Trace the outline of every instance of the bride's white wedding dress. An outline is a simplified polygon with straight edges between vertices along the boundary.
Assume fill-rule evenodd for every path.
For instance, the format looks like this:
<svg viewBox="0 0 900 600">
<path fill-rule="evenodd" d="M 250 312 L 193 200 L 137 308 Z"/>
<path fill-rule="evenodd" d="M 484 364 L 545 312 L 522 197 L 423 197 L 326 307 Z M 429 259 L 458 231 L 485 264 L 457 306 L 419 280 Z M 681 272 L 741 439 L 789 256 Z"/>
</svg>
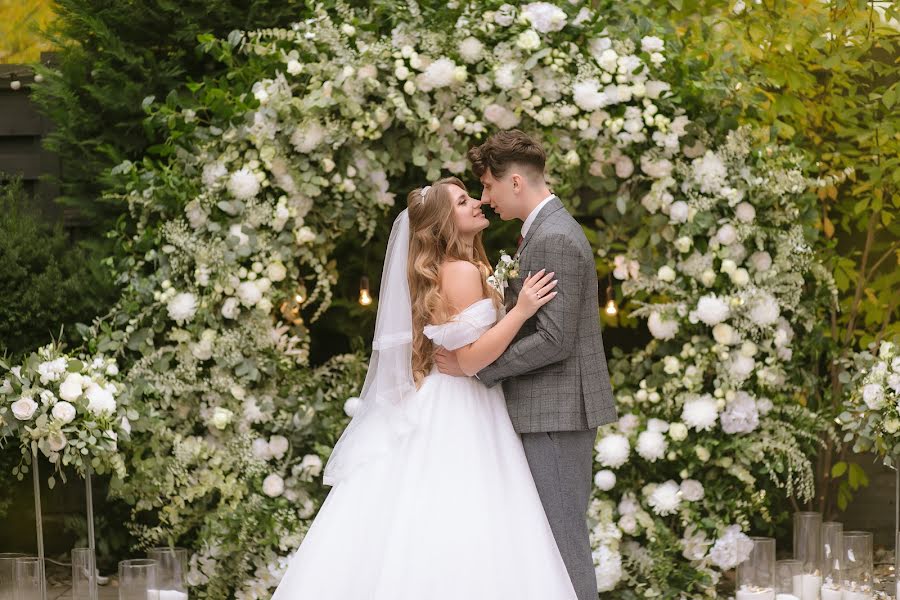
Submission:
<svg viewBox="0 0 900 600">
<path fill-rule="evenodd" d="M 408 404 L 413 428 L 398 448 L 375 459 L 340 480 L 331 490 L 272 598 L 277 600 L 575 600 L 575 594 L 536 490 L 519 437 L 514 431 L 500 386 L 489 389 L 473 378 L 446 376 L 434 369 Z M 436 344 L 451 349 L 473 342 L 497 320 L 498 314 L 490 299 L 478 301 L 444 325 L 427 327 L 425 332 Z"/>
</svg>

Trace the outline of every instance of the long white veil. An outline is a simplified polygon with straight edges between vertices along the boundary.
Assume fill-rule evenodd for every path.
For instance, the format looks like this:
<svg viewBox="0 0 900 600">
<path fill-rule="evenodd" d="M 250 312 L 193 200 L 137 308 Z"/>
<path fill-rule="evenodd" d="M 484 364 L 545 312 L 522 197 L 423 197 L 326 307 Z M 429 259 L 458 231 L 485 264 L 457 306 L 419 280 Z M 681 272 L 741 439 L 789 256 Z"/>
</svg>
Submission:
<svg viewBox="0 0 900 600">
<path fill-rule="evenodd" d="M 333 486 L 345 479 L 347 475 L 376 458 L 396 450 L 415 425 L 409 400 L 416 390 L 411 366 L 413 338 L 411 300 L 407 271 L 410 233 L 408 211 L 404 209 L 394 221 L 388 244 L 381 281 L 372 354 L 357 411 L 338 441 L 324 470 L 324 484 Z"/>
</svg>

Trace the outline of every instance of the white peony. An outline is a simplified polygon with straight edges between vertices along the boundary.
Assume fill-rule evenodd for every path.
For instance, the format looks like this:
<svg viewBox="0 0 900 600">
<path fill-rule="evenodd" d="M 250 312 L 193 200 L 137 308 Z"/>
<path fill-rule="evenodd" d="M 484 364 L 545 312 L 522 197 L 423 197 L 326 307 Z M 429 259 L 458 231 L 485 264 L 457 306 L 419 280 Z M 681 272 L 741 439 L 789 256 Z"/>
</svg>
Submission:
<svg viewBox="0 0 900 600">
<path fill-rule="evenodd" d="M 220 430 L 224 430 L 232 421 L 234 414 L 231 410 L 221 407 L 216 407 L 211 417 L 210 422 L 214 427 Z"/>
<path fill-rule="evenodd" d="M 735 207 L 735 214 L 738 220 L 744 223 L 750 223 L 755 219 L 756 213 L 755 208 L 750 204 L 746 202 L 742 202 Z"/>
<path fill-rule="evenodd" d="M 683 498 L 688 501 L 694 502 L 703 499 L 705 492 L 702 484 L 698 481 L 691 479 L 686 479 L 681 482 L 680 489 Z"/>
<path fill-rule="evenodd" d="M 674 223 L 682 223 L 687 222 L 689 215 L 689 207 L 687 203 L 681 200 L 679 200 L 672 203 L 669 208 L 669 219 Z"/>
<path fill-rule="evenodd" d="M 496 125 L 501 129 L 514 129 L 520 122 L 520 118 L 514 112 L 499 104 L 494 103 L 487 106 L 484 111 L 484 116 L 486 120 Z"/>
<path fill-rule="evenodd" d="M 240 301 L 244 306 L 251 307 L 256 305 L 262 299 L 262 293 L 254 281 L 244 281 L 237 287 L 236 294 Z"/>
<path fill-rule="evenodd" d="M 240 200 L 248 200 L 256 197 L 260 189 L 260 184 L 255 174 L 249 168 L 243 168 L 231 174 L 227 184 L 228 191 L 236 198 Z"/>
<path fill-rule="evenodd" d="M 681 502 L 681 492 L 678 484 L 671 480 L 655 487 L 648 497 L 648 504 L 658 516 L 666 516 L 676 512 Z"/>
<path fill-rule="evenodd" d="M 309 454 L 304 456 L 300 464 L 301 469 L 310 476 L 316 477 L 321 473 L 323 465 L 321 458 L 314 454 Z"/>
<path fill-rule="evenodd" d="M 689 399 L 685 401 L 682 411 L 682 420 L 689 427 L 699 431 L 707 431 L 712 430 L 716 423 L 718 418 L 718 412 L 716 400 L 710 394 L 706 394 Z"/>
<path fill-rule="evenodd" d="M 289 447 L 289 443 L 286 437 L 279 435 L 274 435 L 269 439 L 268 446 L 271 456 L 279 460 L 283 458 Z"/>
<path fill-rule="evenodd" d="M 625 436 L 618 434 L 610 434 L 605 436 L 596 444 L 597 460 L 601 465 L 613 468 L 617 468 L 625 464 L 629 456 L 630 450 L 630 446 L 628 440 Z"/>
<path fill-rule="evenodd" d="M 196 313 L 198 306 L 197 298 L 193 293 L 187 292 L 182 292 L 172 297 L 167 304 L 167 309 L 169 317 L 180 325 L 185 323 L 191 321 Z"/>
<path fill-rule="evenodd" d="M 760 272 L 768 271 L 772 264 L 772 259 L 768 252 L 764 251 L 757 251 L 752 254 L 749 259 L 751 265 L 755 271 Z"/>
<path fill-rule="evenodd" d="M 601 545 L 598 549 L 592 552 L 592 556 L 595 564 L 595 574 L 598 591 L 603 592 L 612 591 L 618 584 L 622 577 L 622 561 L 621 554 L 611 549 L 606 545 Z"/>
<path fill-rule="evenodd" d="M 469 36 L 460 42 L 459 47 L 459 54 L 464 61 L 471 64 L 481 60 L 483 51 L 483 43 L 476 38 Z"/>
<path fill-rule="evenodd" d="M 83 377 L 78 373 L 70 373 L 59 387 L 59 397 L 67 401 L 73 401 L 80 397 L 83 392 Z"/>
<path fill-rule="evenodd" d="M 754 299 L 751 303 L 749 314 L 750 318 L 758 325 L 763 326 L 771 325 L 777 321 L 780 315 L 780 311 L 779 306 L 775 298 L 767 292 L 761 291 Z"/>
<path fill-rule="evenodd" d="M 654 338 L 662 340 L 668 340 L 673 338 L 677 333 L 679 329 L 679 323 L 677 320 L 663 317 L 659 312 L 655 311 L 650 314 L 648 321 L 648 328 L 651 334 Z"/>
<path fill-rule="evenodd" d="M 320 145 L 326 136 L 326 130 L 315 120 L 295 129 L 290 138 L 290 142 L 297 152 L 301 154 L 308 154 Z"/>
<path fill-rule="evenodd" d="M 280 475 L 274 473 L 267 476 L 264 480 L 262 486 L 263 493 L 270 497 L 274 498 L 282 495 L 284 491 L 284 481 Z"/>
<path fill-rule="evenodd" d="M 541 44 L 539 34 L 532 29 L 527 29 L 519 34 L 516 40 L 516 45 L 521 49 L 531 51 L 538 49 Z"/>
<path fill-rule="evenodd" d="M 76 415 L 76 409 L 72 404 L 66 401 L 58 401 L 53 407 L 51 413 L 54 418 L 62 424 L 67 424 L 73 421 Z"/>
<path fill-rule="evenodd" d="M 723 535 L 717 540 L 710 551 L 709 556 L 713 563 L 722 570 L 726 571 L 734 568 L 739 564 L 747 560 L 753 548 L 753 542 L 747 535 L 741 532 L 739 525 L 733 525 L 728 527 Z"/>
<path fill-rule="evenodd" d="M 87 410 L 95 414 L 110 413 L 116 411 L 116 402 L 109 388 L 101 386 L 93 381 L 83 393 L 88 400 Z"/>
<path fill-rule="evenodd" d="M 731 326 L 725 323 L 719 323 L 713 327 L 713 337 L 718 344 L 725 345 L 729 345 L 737 343 L 739 339 L 734 330 Z"/>
<path fill-rule="evenodd" d="M 636 449 L 638 454 L 646 460 L 650 462 L 654 462 L 665 455 L 667 448 L 667 442 L 664 435 L 660 432 L 648 430 L 640 433 L 637 440 Z"/>
<path fill-rule="evenodd" d="M 539 32 L 544 33 L 559 31 L 565 27 L 567 18 L 565 12 L 555 5 L 547 2 L 533 2 L 522 6 L 522 14 L 529 23 Z"/>
<path fill-rule="evenodd" d="M 884 405 L 884 391 L 881 385 L 873 383 L 865 385 L 862 389 L 862 394 L 863 400 L 868 407 L 873 410 L 881 409 Z"/>
<path fill-rule="evenodd" d="M 454 83 L 456 64 L 451 60 L 444 56 L 428 65 L 421 77 L 421 82 L 424 83 L 423 90 L 428 91 L 449 86 Z"/>
<path fill-rule="evenodd" d="M 358 410 L 362 400 L 358 397 L 350 397 L 345 401 L 343 409 L 346 414 L 352 418 Z"/>
<path fill-rule="evenodd" d="M 22 396 L 17 401 L 12 404 L 11 408 L 14 416 L 19 420 L 25 421 L 30 419 L 34 414 L 38 407 L 38 404 L 29 396 Z"/>
<path fill-rule="evenodd" d="M 577 82 L 573 86 L 573 100 L 576 106 L 586 112 L 592 112 L 608 104 L 606 95 L 599 90 L 600 84 L 596 79 L 589 79 Z"/>
<path fill-rule="evenodd" d="M 727 319 L 731 313 L 728 304 L 714 294 L 710 294 L 700 298 L 698 301 L 696 312 L 698 318 L 707 325 L 713 326 Z"/>
<path fill-rule="evenodd" d="M 238 315 L 240 311 L 238 299 L 232 297 L 225 300 L 222 307 L 221 312 L 224 318 L 231 319 L 235 319 Z"/>
<path fill-rule="evenodd" d="M 759 417 L 755 399 L 746 392 L 741 391 L 736 393 L 735 398 L 727 403 L 726 407 L 720 417 L 721 425 L 723 431 L 728 434 L 745 433 L 749 433 L 755 430 L 759 424 Z"/>
</svg>

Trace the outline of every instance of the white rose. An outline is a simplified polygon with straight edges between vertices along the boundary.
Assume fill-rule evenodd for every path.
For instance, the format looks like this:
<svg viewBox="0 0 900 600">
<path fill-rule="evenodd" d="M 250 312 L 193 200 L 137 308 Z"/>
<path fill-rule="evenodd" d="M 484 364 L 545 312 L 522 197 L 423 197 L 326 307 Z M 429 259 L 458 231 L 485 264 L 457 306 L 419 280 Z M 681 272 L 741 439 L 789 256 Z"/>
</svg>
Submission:
<svg viewBox="0 0 900 600">
<path fill-rule="evenodd" d="M 262 297 L 262 293 L 254 281 L 244 281 L 237 287 L 236 295 L 244 306 L 251 307 L 256 305 Z"/>
<path fill-rule="evenodd" d="M 84 393 L 88 401 L 88 410 L 94 414 L 107 413 L 111 413 L 115 411 L 116 407 L 116 403 L 112 394 L 108 388 L 101 387 L 98 383 L 92 382 Z"/>
<path fill-rule="evenodd" d="M 304 456 L 300 464 L 301 469 L 313 477 L 317 477 L 321 472 L 323 465 L 321 458 L 314 454 L 309 454 Z"/>
<path fill-rule="evenodd" d="M 731 345 L 737 341 L 734 330 L 731 326 L 725 323 L 719 323 L 713 327 L 713 336 L 717 343 L 724 345 Z"/>
<path fill-rule="evenodd" d="M 676 272 L 669 265 L 664 265 L 659 268 L 657 275 L 658 279 L 665 282 L 671 282 L 675 281 L 676 277 Z"/>
<path fill-rule="evenodd" d="M 284 481 L 281 476 L 273 473 L 266 477 L 262 486 L 263 492 L 268 496 L 274 498 L 282 495 L 284 491 Z"/>
<path fill-rule="evenodd" d="M 674 244 L 676 249 L 681 253 L 686 253 L 691 249 L 692 245 L 692 239 L 688 236 L 682 236 L 675 240 Z"/>
<path fill-rule="evenodd" d="M 616 160 L 615 165 L 615 172 L 618 177 L 624 179 L 630 177 L 634 170 L 634 164 L 630 157 L 623 155 Z"/>
<path fill-rule="evenodd" d="M 772 259 L 768 252 L 764 251 L 756 251 L 750 257 L 750 263 L 756 272 L 765 272 L 772 266 Z"/>
<path fill-rule="evenodd" d="M 749 282 L 749 275 L 748 271 L 744 268 L 737 268 L 731 275 L 731 279 L 737 286 L 741 287 L 746 286 Z"/>
<path fill-rule="evenodd" d="M 344 406 L 344 411 L 348 416 L 353 417 L 356 413 L 361 403 L 361 399 L 358 397 L 350 397 L 345 401 Z"/>
<path fill-rule="evenodd" d="M 253 455 L 260 460 L 264 461 L 270 459 L 272 456 L 269 443 L 264 439 L 260 438 L 255 438 L 251 444 Z"/>
<path fill-rule="evenodd" d="M 594 477 L 595 486 L 602 491 L 610 491 L 615 485 L 616 481 L 616 477 L 613 471 L 606 469 L 597 472 Z"/>
<path fill-rule="evenodd" d="M 688 220 L 689 212 L 689 207 L 686 202 L 679 200 L 672 203 L 669 208 L 669 217 L 672 222 L 677 223 L 683 223 Z"/>
<path fill-rule="evenodd" d="M 736 216 L 742 223 L 750 223 L 755 219 L 756 213 L 755 208 L 750 204 L 746 202 L 742 202 L 736 206 L 735 211 Z"/>
<path fill-rule="evenodd" d="M 598 63 L 601 68 L 611 73 L 616 71 L 618 66 L 618 54 L 610 48 L 603 51 L 597 60 Z"/>
<path fill-rule="evenodd" d="M 728 245 L 736 241 L 737 233 L 734 227 L 727 223 L 720 227 L 716 234 L 716 238 L 722 245 Z"/>
<path fill-rule="evenodd" d="M 216 428 L 220 430 L 224 430 L 232 420 L 234 413 L 228 409 L 220 407 L 215 407 L 211 420 L 211 424 Z"/>
<path fill-rule="evenodd" d="M 299 74 L 302 70 L 302 65 L 299 61 L 295 59 L 290 59 L 287 64 L 287 70 L 289 74 L 294 75 Z"/>
<path fill-rule="evenodd" d="M 286 437 L 279 435 L 275 435 L 270 438 L 268 443 L 270 454 L 275 458 L 279 460 L 283 458 L 289 447 L 289 443 Z"/>
<path fill-rule="evenodd" d="M 529 29 L 519 34 L 515 45 L 524 50 L 534 50 L 540 47 L 541 41 L 539 35 L 533 29 Z"/>
<path fill-rule="evenodd" d="M 644 36 L 641 41 L 641 49 L 645 52 L 649 53 L 662 51 L 664 47 L 664 41 L 658 37 L 652 36 Z"/>
<path fill-rule="evenodd" d="M 63 424 L 67 424 L 73 421 L 76 415 L 76 409 L 72 404 L 66 401 L 58 401 L 53 407 L 51 413 L 54 418 L 55 419 Z"/>
<path fill-rule="evenodd" d="M 60 386 L 59 393 L 59 397 L 70 402 L 76 400 L 83 392 L 82 384 L 83 378 L 79 373 L 70 373 Z"/>
<path fill-rule="evenodd" d="M 275 262 L 270 264 L 269 264 L 266 271 L 267 277 L 270 281 L 277 282 L 282 281 L 286 276 L 286 269 L 284 265 L 280 262 Z"/>
<path fill-rule="evenodd" d="M 716 277 L 716 273 L 710 269 L 706 269 L 701 273 L 700 280 L 704 286 L 709 287 L 713 285 L 715 281 Z"/>
<path fill-rule="evenodd" d="M 687 438 L 688 432 L 688 427 L 683 423 L 678 422 L 670 424 L 669 430 L 669 435 L 673 440 L 678 442 L 682 441 Z"/>
<path fill-rule="evenodd" d="M 238 299 L 232 297 L 225 300 L 222 307 L 221 312 L 224 318 L 231 319 L 235 319 L 238 315 L 240 311 Z"/>
<path fill-rule="evenodd" d="M 23 421 L 28 420 L 32 417 L 39 405 L 29 396 L 22 396 L 21 398 L 12 404 L 12 411 L 14 416 L 18 419 Z"/>
<path fill-rule="evenodd" d="M 469 37 L 460 42 L 459 48 L 459 54 L 464 61 L 468 63 L 477 63 L 482 57 L 483 45 L 477 38 Z"/>
</svg>

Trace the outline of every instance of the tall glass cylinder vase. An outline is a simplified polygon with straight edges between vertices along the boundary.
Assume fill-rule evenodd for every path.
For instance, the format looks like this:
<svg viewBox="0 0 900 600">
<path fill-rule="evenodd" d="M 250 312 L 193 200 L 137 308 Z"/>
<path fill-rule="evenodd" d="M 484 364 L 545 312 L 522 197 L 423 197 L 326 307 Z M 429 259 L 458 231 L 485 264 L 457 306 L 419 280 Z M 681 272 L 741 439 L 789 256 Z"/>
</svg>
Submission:
<svg viewBox="0 0 900 600">
<path fill-rule="evenodd" d="M 71 552 L 72 574 L 72 596 L 73 600 L 97 600 L 98 596 L 95 556 L 93 551 L 89 548 L 73 548 Z"/>
<path fill-rule="evenodd" d="M 900 530 L 896 531 L 895 550 L 895 568 L 894 572 L 896 581 L 895 580 L 896 594 L 895 599 L 900 600 Z"/>
<path fill-rule="evenodd" d="M 155 560 L 147 559 L 132 559 L 119 562 L 118 570 L 119 578 L 119 600 L 158 600 L 156 571 L 158 566 Z"/>
<path fill-rule="evenodd" d="M 737 566 L 737 585 L 736 600 L 775 600 L 775 542 L 774 538 L 752 537 L 753 548 L 748 559 Z"/>
<path fill-rule="evenodd" d="M 26 555 L 19 553 L 0 553 L 0 600 L 14 600 L 15 588 L 15 559 Z"/>
<path fill-rule="evenodd" d="M 159 600 L 187 600 L 188 596 L 185 579 L 187 570 L 188 558 L 187 549 L 178 547 L 160 547 L 148 549 L 148 558 L 157 560 L 157 579 Z"/>
<path fill-rule="evenodd" d="M 801 561 L 802 565 L 801 584 L 801 600 L 820 600 L 820 595 L 822 583 L 821 564 L 821 553 L 822 549 L 821 536 L 821 528 L 822 520 L 821 513 L 813 512 L 796 512 L 794 516 L 794 536 L 793 540 L 794 558 Z"/>
<path fill-rule="evenodd" d="M 782 600 L 799 600 L 801 595 L 801 587 L 802 565 L 801 561 L 792 559 L 777 560 L 775 565 L 776 579 L 775 584 L 777 597 L 782 598 Z"/>
<path fill-rule="evenodd" d="M 843 523 L 835 522 L 824 522 L 822 526 L 822 570 L 823 582 L 821 590 L 821 600 L 842 600 L 842 591 L 843 531 Z"/>
<path fill-rule="evenodd" d="M 44 583 L 43 562 L 40 557 L 19 557 L 15 559 L 15 587 L 14 598 L 17 600 L 42 600 L 43 596 Z"/>
<path fill-rule="evenodd" d="M 873 548 L 873 534 L 869 532 L 857 531 L 849 531 L 843 533 L 843 554 L 844 558 L 842 566 L 843 582 L 843 600 L 870 600 L 874 597 Z"/>
</svg>

